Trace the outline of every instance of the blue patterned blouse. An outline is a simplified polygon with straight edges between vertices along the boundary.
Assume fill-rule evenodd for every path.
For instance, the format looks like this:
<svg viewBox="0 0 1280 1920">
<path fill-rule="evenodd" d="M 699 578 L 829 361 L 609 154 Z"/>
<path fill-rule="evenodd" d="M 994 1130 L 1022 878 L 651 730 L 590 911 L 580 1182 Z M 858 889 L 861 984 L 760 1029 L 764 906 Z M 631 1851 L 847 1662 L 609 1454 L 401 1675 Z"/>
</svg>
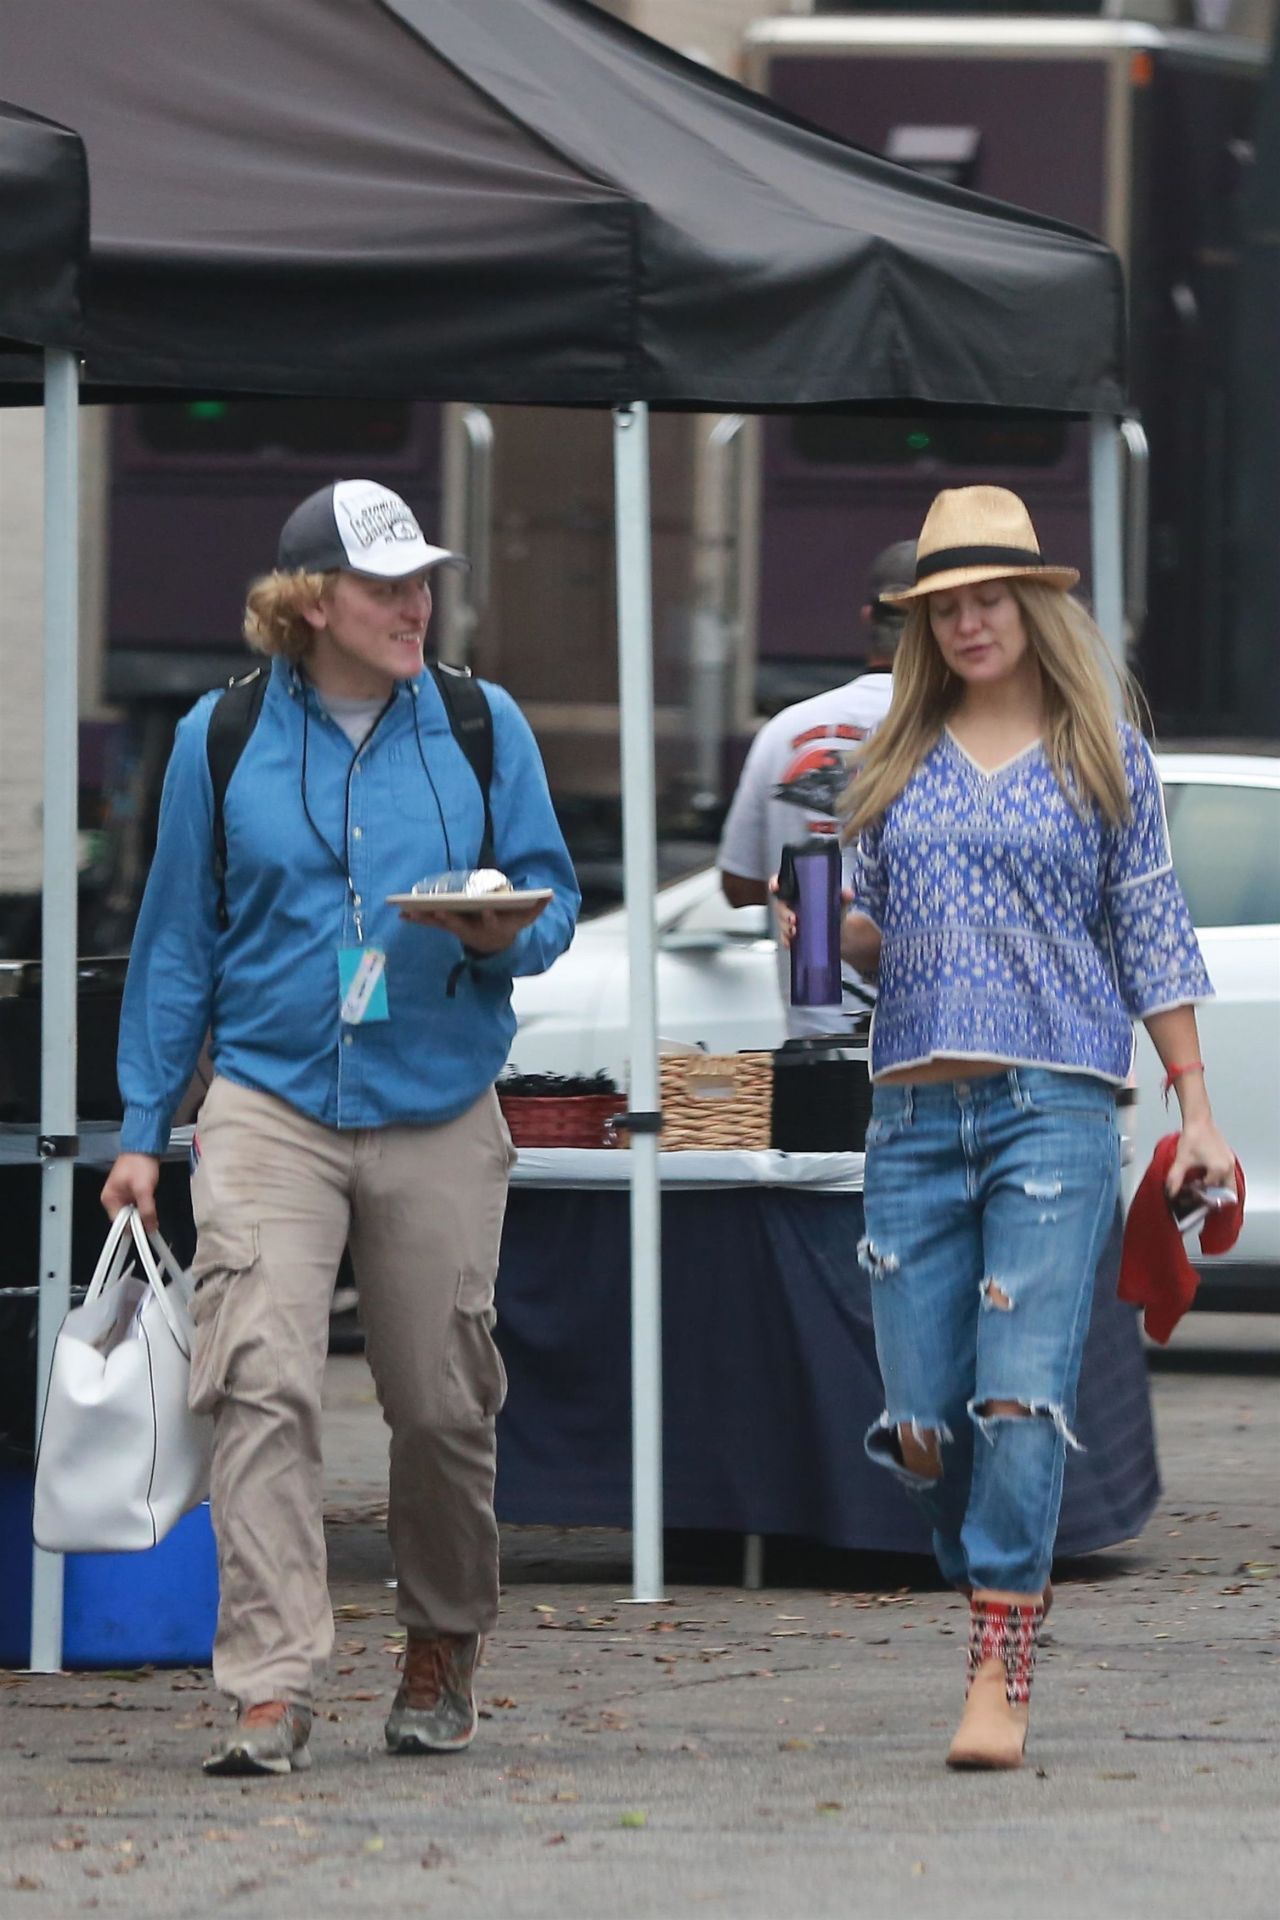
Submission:
<svg viewBox="0 0 1280 1920">
<path fill-rule="evenodd" d="M 993 773 L 983 772 L 946 730 L 884 816 L 860 835 L 855 865 L 854 908 L 876 923 L 883 937 L 872 1047 L 872 1077 L 944 1055 L 1081 1071 L 1123 1084 L 1132 1063 L 1134 1019 L 1212 996 L 1213 991 L 1172 865 L 1161 788 L 1151 750 L 1134 728 L 1121 726 L 1122 748 L 1132 810 L 1130 823 L 1114 829 L 1092 808 L 1082 815 L 1070 806 L 1038 741 Z"/>
</svg>

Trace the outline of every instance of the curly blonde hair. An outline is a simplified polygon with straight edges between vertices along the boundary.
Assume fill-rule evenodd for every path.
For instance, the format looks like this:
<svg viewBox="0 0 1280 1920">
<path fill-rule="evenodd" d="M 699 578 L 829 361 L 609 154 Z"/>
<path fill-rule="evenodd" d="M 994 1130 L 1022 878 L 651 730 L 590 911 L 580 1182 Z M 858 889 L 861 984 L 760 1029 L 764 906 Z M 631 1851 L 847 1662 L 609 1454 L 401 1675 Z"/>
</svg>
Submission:
<svg viewBox="0 0 1280 1920">
<path fill-rule="evenodd" d="M 275 570 L 254 580 L 247 593 L 243 625 L 244 638 L 253 650 L 269 656 L 279 656 L 293 664 L 304 657 L 315 638 L 315 630 L 305 617 L 304 608 L 313 606 L 321 600 L 333 576 L 330 572 Z"/>
<path fill-rule="evenodd" d="M 1102 635 L 1084 607 L 1065 592 L 1028 579 L 1014 578 L 1006 582 L 1019 606 L 1044 685 L 1045 749 L 1059 783 L 1074 806 L 1092 803 L 1112 826 L 1127 820 L 1130 804 L 1116 724 L 1116 706 L 1133 725 L 1141 728 L 1145 705 L 1131 676 L 1112 662 Z M 936 742 L 963 692 L 963 682 L 949 670 L 933 637 L 926 597 L 912 605 L 894 663 L 893 690 L 889 713 L 865 745 L 850 757 L 854 775 L 839 804 L 845 842 L 884 814 Z"/>
</svg>

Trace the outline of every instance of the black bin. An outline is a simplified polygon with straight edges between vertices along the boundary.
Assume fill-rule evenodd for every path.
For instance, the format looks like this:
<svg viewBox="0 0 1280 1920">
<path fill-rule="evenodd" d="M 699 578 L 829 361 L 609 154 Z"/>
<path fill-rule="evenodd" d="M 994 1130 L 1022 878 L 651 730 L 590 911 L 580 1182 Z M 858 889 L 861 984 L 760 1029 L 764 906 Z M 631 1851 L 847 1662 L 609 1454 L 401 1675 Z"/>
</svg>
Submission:
<svg viewBox="0 0 1280 1920">
<path fill-rule="evenodd" d="M 771 1143 L 774 1148 L 794 1152 L 862 1152 L 872 1104 L 866 1022 L 859 1022 L 847 1036 L 818 1036 L 790 1040 L 774 1053 Z"/>
<path fill-rule="evenodd" d="M 116 1076 L 116 1051 L 127 956 L 81 958 L 77 964 L 77 1112 L 80 1120 L 120 1120 L 122 1111 Z M 0 1122 L 36 1124 L 39 1120 L 41 1052 L 41 963 L 37 960 L 0 962 Z"/>
</svg>

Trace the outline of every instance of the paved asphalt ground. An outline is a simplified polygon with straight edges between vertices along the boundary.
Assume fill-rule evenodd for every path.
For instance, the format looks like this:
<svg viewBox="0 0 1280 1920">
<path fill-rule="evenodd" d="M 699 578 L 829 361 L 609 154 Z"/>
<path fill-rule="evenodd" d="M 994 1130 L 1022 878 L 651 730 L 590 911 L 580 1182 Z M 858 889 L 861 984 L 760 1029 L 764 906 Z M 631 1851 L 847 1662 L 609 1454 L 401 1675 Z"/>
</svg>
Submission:
<svg viewBox="0 0 1280 1920">
<path fill-rule="evenodd" d="M 136 1916 L 419 1916 L 572 1920 L 876 1918 L 1247 1920 L 1280 1912 L 1280 1319 L 1195 1315 L 1152 1371 L 1167 1496 L 1140 1542 L 1060 1570 L 1057 1603 L 1036 1684 L 1028 1765 L 1017 1776 L 950 1776 L 940 1764 L 962 1694 L 964 1605 L 933 1588 L 924 1565 L 770 1547 L 765 1592 L 739 1590 L 735 1549 L 702 1539 L 670 1543 L 668 1605 L 628 1607 L 625 1535 L 522 1529 L 507 1532 L 503 1619 L 481 1678 L 482 1732 L 470 1754 L 448 1761 L 388 1759 L 380 1732 L 394 1673 L 394 1621 L 380 1521 L 384 1441 L 361 1360 L 330 1363 L 329 1532 L 339 1643 L 305 1776 L 250 1782 L 204 1780 L 196 1765 L 223 1713 L 205 1672 L 0 1677 L 0 1917 L 27 1920 L 91 1911 Z"/>
</svg>

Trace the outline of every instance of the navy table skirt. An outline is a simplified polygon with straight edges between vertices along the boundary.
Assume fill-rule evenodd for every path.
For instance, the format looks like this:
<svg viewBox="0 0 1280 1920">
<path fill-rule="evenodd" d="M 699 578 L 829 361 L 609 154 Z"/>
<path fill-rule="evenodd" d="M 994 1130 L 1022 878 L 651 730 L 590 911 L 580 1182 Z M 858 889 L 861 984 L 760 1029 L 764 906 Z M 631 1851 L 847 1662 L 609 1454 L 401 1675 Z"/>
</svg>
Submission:
<svg viewBox="0 0 1280 1920">
<path fill-rule="evenodd" d="M 854 1257 L 863 1219 L 861 1193 L 750 1186 L 710 1190 L 665 1189 L 662 1202 L 665 1523 L 671 1527 L 799 1536 L 842 1548 L 928 1552 L 928 1534 L 907 1495 L 863 1456 L 863 1433 L 884 1408 L 872 1330 L 868 1280 Z M 499 1341 L 509 1374 L 509 1398 L 500 1422 L 498 1514 L 512 1523 L 627 1526 L 630 1522 L 629 1214 L 627 1192 L 515 1185 L 510 1195 L 498 1285 Z M 1146 1369 L 1135 1313 L 1115 1300 L 1120 1238 L 1117 1226 L 1098 1273 L 1075 1427 L 1086 1451 L 1069 1454 L 1057 1552 L 1078 1555 L 1135 1536 L 1152 1513 L 1159 1487 Z"/>
</svg>

